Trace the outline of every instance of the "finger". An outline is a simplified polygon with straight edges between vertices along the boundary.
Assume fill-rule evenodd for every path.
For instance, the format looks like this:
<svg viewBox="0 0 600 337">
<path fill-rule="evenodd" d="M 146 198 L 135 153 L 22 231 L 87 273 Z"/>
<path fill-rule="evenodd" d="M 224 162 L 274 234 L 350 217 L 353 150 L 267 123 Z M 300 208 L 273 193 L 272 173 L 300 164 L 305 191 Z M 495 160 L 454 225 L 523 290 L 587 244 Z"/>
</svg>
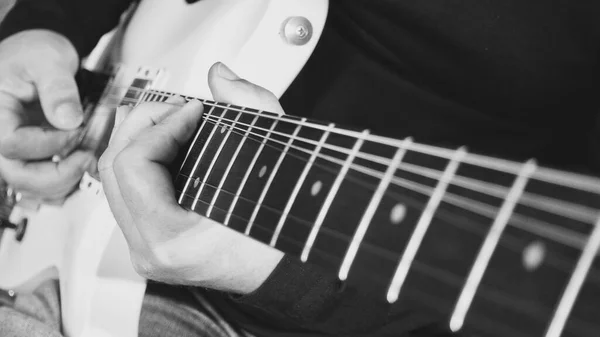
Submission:
<svg viewBox="0 0 600 337">
<path fill-rule="evenodd" d="M 198 221 L 197 214 L 186 211 L 179 206 L 175 199 L 175 193 L 170 175 L 165 165 L 169 163 L 175 156 L 180 146 L 186 142 L 193 134 L 202 114 L 202 103 L 198 101 L 192 101 L 176 112 L 168 117 L 160 124 L 146 131 L 133 141 L 121 152 L 115 160 L 115 173 L 123 198 L 132 214 L 136 219 L 140 219 L 136 223 L 141 224 L 145 223 L 144 219 L 160 219 L 164 221 L 183 222 L 189 224 Z M 153 235 L 141 229 L 141 235 Z"/>
<path fill-rule="evenodd" d="M 222 63 L 217 62 L 210 68 L 208 76 L 208 84 L 215 101 L 248 107 L 280 114 L 284 114 L 284 111 L 275 95 L 264 88 L 242 79 Z"/>
<path fill-rule="evenodd" d="M 82 151 L 75 151 L 70 155 L 57 163 L 49 161 L 35 162 L 25 162 L 7 159 L 0 156 L 0 174 L 8 184 L 18 190 L 29 191 L 39 193 L 42 195 L 54 193 L 66 189 L 72 189 L 79 181 L 87 169 L 92 168 L 97 164 L 93 153 Z"/>
<path fill-rule="evenodd" d="M 41 197 L 40 195 L 29 192 L 23 192 L 19 191 L 21 194 L 21 201 L 27 204 L 39 205 L 40 204 L 56 206 L 60 206 L 64 204 L 69 193 L 63 195 L 55 194 L 57 195 L 52 195 Z"/>
<path fill-rule="evenodd" d="M 124 235 L 129 247 L 133 250 L 137 248 L 146 246 L 136 226 L 133 218 L 127 207 L 127 205 L 123 199 L 120 189 L 115 177 L 112 167 L 112 163 L 106 163 L 103 156 L 100 160 L 98 169 L 104 193 L 107 199 L 111 211 L 117 223 Z"/>
<path fill-rule="evenodd" d="M 133 251 L 137 248 L 145 246 L 139 232 L 135 226 L 134 221 L 121 195 L 121 192 L 115 177 L 113 167 L 115 156 L 121 151 L 121 147 L 115 144 L 115 136 L 123 123 L 133 108 L 129 106 L 121 106 L 116 109 L 115 121 L 109 145 L 99 160 L 98 170 L 104 192 L 113 215 L 116 221 L 124 235 L 129 246 Z"/>
<path fill-rule="evenodd" d="M 10 88 L 4 88 L 7 84 L 4 82 L 0 82 L 0 145 L 3 142 L 5 137 L 9 135 L 21 125 L 24 123 L 22 116 L 24 109 L 23 102 L 19 96 L 9 91 Z"/>
<path fill-rule="evenodd" d="M 156 125 L 169 115 L 178 110 L 185 100 L 179 96 L 175 96 L 170 98 L 164 103 L 153 102 L 140 105 L 132 110 L 121 110 L 126 115 L 120 124 L 118 129 L 114 129 L 114 132 L 111 138 L 112 146 L 118 149 L 117 153 L 126 146 L 140 131 Z"/>
<path fill-rule="evenodd" d="M 18 159 L 25 160 L 49 158 L 58 153 L 70 149 L 75 146 L 81 134 L 82 130 L 65 131 L 31 126 L 25 126 L 17 129 L 4 138 L 0 144 L 0 154 L 10 159 Z"/>
<path fill-rule="evenodd" d="M 15 66 L 8 69 L 3 69 L 0 79 L 0 93 L 4 94 L 3 98 L 10 98 L 11 101 L 22 102 L 33 102 L 37 97 L 37 91 L 34 84 L 29 79 L 25 71 L 22 71 L 19 66 Z"/>
<path fill-rule="evenodd" d="M 37 86 L 38 94 L 45 116 L 50 124 L 59 129 L 68 130 L 78 127 L 83 121 L 83 112 L 79 97 L 78 89 L 73 75 L 68 69 L 61 67 L 54 67 L 46 69 L 37 69 L 33 79 Z"/>
<path fill-rule="evenodd" d="M 137 138 L 123 151 L 123 156 L 131 155 L 139 160 L 159 163 L 167 166 L 176 157 L 177 153 L 182 146 L 186 144 L 196 129 L 201 118 L 203 110 L 203 104 L 197 100 L 193 100 L 188 103 L 182 108 L 170 115 L 157 125 L 139 134 Z"/>
</svg>

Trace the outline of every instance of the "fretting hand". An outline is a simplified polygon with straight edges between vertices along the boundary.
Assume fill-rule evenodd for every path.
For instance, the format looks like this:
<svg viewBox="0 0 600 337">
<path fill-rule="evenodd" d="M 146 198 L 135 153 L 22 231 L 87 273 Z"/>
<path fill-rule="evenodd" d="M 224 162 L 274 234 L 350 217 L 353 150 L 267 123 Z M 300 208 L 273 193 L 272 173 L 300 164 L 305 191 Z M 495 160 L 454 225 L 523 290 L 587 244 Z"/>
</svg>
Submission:
<svg viewBox="0 0 600 337">
<path fill-rule="evenodd" d="M 185 101 L 180 98 L 172 98 L 166 103 L 145 103 L 132 110 L 126 107 L 118 108 L 115 127 L 109 146 L 101 158 L 98 167 L 104 189 L 112 211 L 128 242 L 133 265 L 137 272 L 147 278 L 168 283 L 203 286 L 243 294 L 253 291 L 263 282 L 275 267 L 283 255 L 278 251 L 243 236 L 193 212 L 184 210 L 177 204 L 174 188 L 167 167 L 174 159 L 179 149 L 194 134 L 202 113 L 202 104 L 198 101 L 192 101 L 180 107 Z M 266 90 L 239 78 L 224 65 L 218 63 L 209 70 L 209 85 L 215 100 L 222 102 L 242 105 L 282 113 L 282 109 L 274 95 Z"/>
</svg>

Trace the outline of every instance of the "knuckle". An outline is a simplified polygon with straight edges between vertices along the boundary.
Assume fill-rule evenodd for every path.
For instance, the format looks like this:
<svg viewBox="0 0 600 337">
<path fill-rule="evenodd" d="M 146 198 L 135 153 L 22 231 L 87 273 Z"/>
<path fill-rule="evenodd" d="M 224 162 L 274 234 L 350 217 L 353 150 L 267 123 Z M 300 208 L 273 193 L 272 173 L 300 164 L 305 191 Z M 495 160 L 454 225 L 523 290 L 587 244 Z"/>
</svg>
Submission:
<svg viewBox="0 0 600 337">
<path fill-rule="evenodd" d="M 161 254 L 160 252 L 154 249 L 149 249 L 143 253 L 137 252 L 131 252 L 131 260 L 134 270 L 141 276 L 150 279 L 158 280 L 165 279 L 165 276 L 171 274 L 171 269 L 168 263 Z"/>
<path fill-rule="evenodd" d="M 13 141 L 12 137 L 8 136 L 4 140 L 0 140 L 0 154 L 8 159 L 18 159 L 20 154 L 20 152 L 14 141 Z"/>
<path fill-rule="evenodd" d="M 130 252 L 132 266 L 135 272 L 139 275 L 145 278 L 152 279 L 152 275 L 154 275 L 154 271 L 152 266 L 149 262 L 143 255 L 136 252 Z"/>
<path fill-rule="evenodd" d="M 56 181 L 69 182 L 75 181 L 81 178 L 85 172 L 86 166 L 84 162 L 71 162 L 69 163 L 59 163 L 57 168 Z"/>
<path fill-rule="evenodd" d="M 0 81 L 0 91 L 5 95 L 14 97 L 15 96 L 19 98 L 24 99 L 32 98 L 35 94 L 35 87 L 30 83 L 25 81 L 17 75 L 11 74 L 1 76 Z"/>
</svg>

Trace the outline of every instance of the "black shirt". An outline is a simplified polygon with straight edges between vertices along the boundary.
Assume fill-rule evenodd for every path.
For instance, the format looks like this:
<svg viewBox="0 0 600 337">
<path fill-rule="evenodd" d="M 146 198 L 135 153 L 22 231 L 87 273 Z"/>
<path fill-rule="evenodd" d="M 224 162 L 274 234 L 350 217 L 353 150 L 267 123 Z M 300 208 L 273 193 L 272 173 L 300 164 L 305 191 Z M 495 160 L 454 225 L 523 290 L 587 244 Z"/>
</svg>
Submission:
<svg viewBox="0 0 600 337">
<path fill-rule="evenodd" d="M 535 157 L 543 164 L 581 171 L 595 171 L 595 128 L 599 69 L 600 3 L 592 0 L 571 1 L 505 0 L 331 0 L 327 23 L 319 44 L 303 70 L 280 100 L 287 113 L 370 129 L 375 133 L 401 138 L 412 136 L 419 142 L 449 147 L 468 146 L 470 151 L 520 160 Z M 436 330 L 431 318 L 399 305 L 389 308 L 371 299 L 370 295 L 351 289 L 341 290 L 335 278 L 315 267 L 298 263 L 294 258 L 286 257 L 261 288 L 251 295 L 235 297 L 215 291 L 196 289 L 192 291 L 205 291 L 223 314 L 258 336 L 310 336 L 328 334 L 340 335 L 397 336 L 410 331 L 412 335 L 436 336 L 445 329 Z M 8 16 L 0 32 L 2 37 L 27 28 L 49 28 L 69 37 L 81 55 L 88 53 L 101 35 L 115 25 L 119 14 L 129 5 L 127 0 L 22 0 Z"/>
</svg>

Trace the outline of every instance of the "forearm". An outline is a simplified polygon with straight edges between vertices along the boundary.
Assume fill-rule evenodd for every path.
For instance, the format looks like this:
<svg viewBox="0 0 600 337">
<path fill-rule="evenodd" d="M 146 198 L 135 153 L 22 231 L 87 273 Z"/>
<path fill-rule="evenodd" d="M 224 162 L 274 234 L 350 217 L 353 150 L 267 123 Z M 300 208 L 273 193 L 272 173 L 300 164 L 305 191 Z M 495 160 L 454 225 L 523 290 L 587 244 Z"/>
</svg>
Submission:
<svg viewBox="0 0 600 337">
<path fill-rule="evenodd" d="M 0 40 L 19 32 L 31 29 L 47 29 L 58 33 L 68 38 L 75 47 L 80 57 L 87 55 L 93 48 L 101 36 L 116 26 L 121 15 L 133 1 L 129 0 L 17 0 L 17 1 L 0 26 Z"/>
<path fill-rule="evenodd" d="M 243 307 L 258 308 L 270 319 L 284 322 L 294 328 L 329 334 L 350 336 L 365 334 L 375 331 L 385 330 L 387 324 L 402 317 L 415 323 L 423 318 L 405 310 L 394 310 L 378 297 L 360 289 L 344 288 L 334 274 L 329 273 L 314 265 L 301 263 L 298 259 L 286 255 L 263 285 L 252 293 L 242 296 L 233 296 L 232 300 Z"/>
</svg>

